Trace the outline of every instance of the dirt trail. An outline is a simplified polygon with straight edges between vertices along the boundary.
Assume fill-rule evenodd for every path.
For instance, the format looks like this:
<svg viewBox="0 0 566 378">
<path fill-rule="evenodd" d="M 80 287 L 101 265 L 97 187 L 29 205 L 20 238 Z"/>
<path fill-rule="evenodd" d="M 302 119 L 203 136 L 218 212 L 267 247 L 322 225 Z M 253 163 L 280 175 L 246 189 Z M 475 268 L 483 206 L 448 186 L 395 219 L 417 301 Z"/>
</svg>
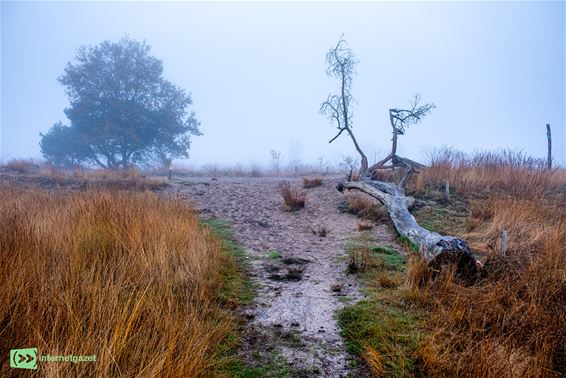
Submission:
<svg viewBox="0 0 566 378">
<path fill-rule="evenodd" d="M 296 212 L 287 212 L 282 209 L 282 200 L 275 188 L 282 178 L 192 178 L 188 180 L 178 180 L 172 185 L 175 191 L 195 203 L 204 217 L 216 217 L 229 221 L 235 231 L 235 237 L 246 249 L 249 257 L 251 274 L 258 285 L 258 291 L 254 304 L 245 310 L 248 331 L 242 348 L 245 359 L 252 363 L 263 358 L 266 353 L 282 357 L 287 361 L 295 375 L 333 377 L 342 377 L 352 372 L 335 319 L 336 311 L 344 306 L 346 301 L 353 303 L 362 298 L 355 276 L 346 274 L 347 262 L 344 246 L 357 232 L 357 218 L 337 210 L 342 196 L 335 188 L 338 178 L 325 180 L 323 186 L 305 190 L 307 194 L 306 208 Z M 377 227 L 376 231 L 383 236 L 384 243 L 392 239 L 385 227 Z M 329 230 L 327 237 L 320 237 L 311 231 L 323 227 Z M 287 179 L 297 188 L 301 184 L 298 179 Z"/>
</svg>

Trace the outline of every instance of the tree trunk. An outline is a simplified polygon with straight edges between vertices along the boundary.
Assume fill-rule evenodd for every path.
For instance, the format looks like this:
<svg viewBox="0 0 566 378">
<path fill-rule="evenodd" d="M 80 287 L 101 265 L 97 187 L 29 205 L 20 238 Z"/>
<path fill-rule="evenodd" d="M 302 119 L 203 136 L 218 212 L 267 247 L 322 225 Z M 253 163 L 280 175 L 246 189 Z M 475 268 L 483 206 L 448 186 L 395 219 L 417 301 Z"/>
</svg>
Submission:
<svg viewBox="0 0 566 378">
<path fill-rule="evenodd" d="M 392 146 L 390 154 L 385 158 L 383 162 L 380 162 L 380 165 L 382 165 L 390 159 L 391 159 L 396 156 L 397 151 L 398 131 L 397 127 L 395 126 L 395 122 L 393 116 L 392 110 L 390 108 L 389 112 L 390 122 L 393 131 L 392 134 L 393 134 L 392 139 Z"/>
<path fill-rule="evenodd" d="M 344 65 L 341 68 L 341 102 L 343 113 L 343 117 L 344 127 L 347 131 L 351 138 L 355 147 L 361 158 L 361 162 L 360 175 L 364 175 L 367 173 L 369 164 L 368 163 L 368 159 L 359 145 L 354 135 L 351 130 L 349 122 L 350 118 L 348 111 L 349 109 L 346 103 L 346 74 L 344 70 Z"/>
<path fill-rule="evenodd" d="M 414 198 L 405 196 L 403 186 L 374 180 L 365 179 L 357 182 L 347 182 L 338 186 L 337 190 L 350 189 L 359 190 L 377 199 L 384 204 L 395 227 L 401 236 L 405 237 L 417 246 L 421 255 L 425 260 L 435 271 L 439 271 L 441 266 L 447 263 L 452 262 L 456 264 L 458 276 L 466 278 L 471 278 L 475 276 L 479 265 L 472 253 L 466 241 L 452 236 L 445 236 L 426 230 L 418 224 L 408 209 L 414 202 Z"/>
<path fill-rule="evenodd" d="M 93 155 L 93 158 L 98 165 L 102 168 L 104 169 L 108 169 L 108 166 L 101 162 L 96 156 L 97 155 Z"/>
<path fill-rule="evenodd" d="M 372 166 L 370 170 L 373 170 L 377 168 L 383 167 L 385 163 L 392 159 L 396 155 L 397 145 L 397 140 L 398 136 L 397 129 L 394 123 L 393 116 L 390 109 L 389 113 L 390 117 L 390 121 L 393 131 L 392 144 L 392 148 L 390 153 L 383 159 Z"/>
<path fill-rule="evenodd" d="M 349 134 L 353 142 L 355 147 L 361 158 L 361 162 L 360 173 L 361 176 L 366 174 L 368 171 L 368 160 L 366 156 L 358 144 L 356 139 L 353 134 L 353 133 L 349 132 Z"/>
</svg>

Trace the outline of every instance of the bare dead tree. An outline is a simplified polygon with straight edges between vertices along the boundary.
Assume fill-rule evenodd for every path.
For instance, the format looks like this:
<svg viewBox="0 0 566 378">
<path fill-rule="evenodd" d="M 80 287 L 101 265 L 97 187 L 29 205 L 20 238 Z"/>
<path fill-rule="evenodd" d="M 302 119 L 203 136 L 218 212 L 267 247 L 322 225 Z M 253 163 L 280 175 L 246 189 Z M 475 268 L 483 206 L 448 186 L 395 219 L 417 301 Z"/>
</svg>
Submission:
<svg viewBox="0 0 566 378">
<path fill-rule="evenodd" d="M 411 103 L 411 107 L 407 109 L 389 109 L 390 121 L 393 130 L 392 149 L 389 155 L 363 173 L 358 181 L 352 181 L 348 179 L 337 187 L 338 191 L 351 190 L 358 190 L 378 200 L 385 206 L 392 221 L 399 234 L 409 240 L 418 247 L 420 254 L 434 271 L 439 271 L 444 264 L 451 263 L 456 265 L 458 275 L 464 278 L 473 279 L 481 265 L 476 259 L 466 241 L 462 239 L 429 231 L 418 224 L 409 210 L 415 202 L 414 198 L 405 195 L 405 188 L 411 177 L 422 165 L 409 159 L 397 156 L 397 139 L 399 135 L 403 135 L 407 127 L 418 123 L 436 107 L 431 103 L 420 105 L 421 95 L 416 95 Z M 392 163 L 386 168 L 399 169 L 405 173 L 398 184 L 380 181 L 375 178 L 374 171 L 384 168 L 388 161 Z"/>
<path fill-rule="evenodd" d="M 410 102 L 410 107 L 407 109 L 403 109 L 395 108 L 389 109 L 389 118 L 392 129 L 392 146 L 391 151 L 386 157 L 375 164 L 368 170 L 372 171 L 383 168 L 392 168 L 408 166 L 418 168 L 422 166 L 422 165 L 409 159 L 397 156 L 398 135 L 404 135 L 407 126 L 416 125 L 436 107 L 433 103 L 420 104 L 421 100 L 421 95 L 417 93 Z M 391 161 L 391 166 L 386 166 L 385 164 Z"/>
<path fill-rule="evenodd" d="M 355 74 L 355 67 L 358 61 L 342 36 L 335 47 L 329 50 L 326 55 L 327 71 L 327 76 L 337 78 L 340 82 L 340 94 L 329 95 L 325 101 L 321 104 L 320 113 L 326 115 L 329 119 L 337 128 L 339 132 L 328 142 L 331 143 L 339 137 L 343 132 L 347 132 L 361 158 L 360 174 L 365 174 L 368 170 L 368 159 L 359 145 L 352 131 L 352 115 L 351 106 L 355 101 L 351 93 L 352 79 Z"/>
<path fill-rule="evenodd" d="M 390 217 L 398 232 L 417 246 L 420 253 L 433 269 L 437 271 L 448 262 L 455 263 L 459 274 L 466 277 L 474 276 L 481 264 L 477 261 L 465 240 L 450 236 L 445 236 L 427 230 L 419 225 L 409 211 L 415 202 L 413 198 L 405 195 L 405 188 L 410 178 L 422 165 L 409 159 L 397 156 L 397 140 L 399 135 L 403 135 L 408 126 L 417 124 L 435 108 L 433 103 L 420 104 L 421 96 L 416 94 L 408 109 L 389 109 L 390 122 L 393 130 L 392 151 L 383 159 L 369 168 L 366 156 L 359 145 L 352 131 L 352 115 L 350 106 L 354 101 L 350 91 L 357 61 L 342 37 L 335 47 L 326 54 L 326 61 L 328 65 L 327 74 L 340 80 L 340 95 L 330 95 L 321 105 L 320 112 L 326 115 L 339 131 L 328 143 L 333 143 L 344 131 L 348 133 L 361 159 L 360 180 L 351 182 L 351 175 L 342 183 L 337 186 L 338 191 L 351 190 L 359 190 L 377 199 L 387 208 Z M 389 160 L 393 169 L 401 168 L 404 173 L 398 184 L 380 181 L 375 178 L 374 171 L 384 168 Z"/>
</svg>

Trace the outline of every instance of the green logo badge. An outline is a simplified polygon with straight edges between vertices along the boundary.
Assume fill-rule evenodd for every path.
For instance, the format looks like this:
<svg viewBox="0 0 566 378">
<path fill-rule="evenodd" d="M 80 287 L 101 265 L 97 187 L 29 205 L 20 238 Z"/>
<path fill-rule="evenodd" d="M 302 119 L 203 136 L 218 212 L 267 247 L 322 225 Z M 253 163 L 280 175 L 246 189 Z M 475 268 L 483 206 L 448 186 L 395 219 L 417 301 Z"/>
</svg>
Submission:
<svg viewBox="0 0 566 378">
<path fill-rule="evenodd" d="M 37 369 L 37 348 L 27 348 L 25 349 L 12 349 L 10 352 L 10 368 Z"/>
</svg>

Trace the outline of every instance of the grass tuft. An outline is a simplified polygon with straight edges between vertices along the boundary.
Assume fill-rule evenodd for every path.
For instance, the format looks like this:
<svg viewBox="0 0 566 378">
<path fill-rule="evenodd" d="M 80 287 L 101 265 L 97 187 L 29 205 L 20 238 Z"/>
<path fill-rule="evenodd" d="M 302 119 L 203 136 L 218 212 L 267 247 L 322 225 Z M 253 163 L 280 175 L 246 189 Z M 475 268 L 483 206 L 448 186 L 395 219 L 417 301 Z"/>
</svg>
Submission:
<svg viewBox="0 0 566 378">
<path fill-rule="evenodd" d="M 370 221 L 381 222 L 386 222 L 389 220 L 387 211 L 378 201 L 362 193 L 354 192 L 345 193 L 345 211 Z"/>
<path fill-rule="evenodd" d="M 323 179 L 322 177 L 318 177 L 310 178 L 305 177 L 301 180 L 303 180 L 303 187 L 306 188 L 312 188 L 320 186 L 323 184 Z"/>
<path fill-rule="evenodd" d="M 290 211 L 295 211 L 300 209 L 305 206 L 306 199 L 306 195 L 300 192 L 293 188 L 289 182 L 282 180 L 277 186 L 277 190 L 282 197 L 286 206 L 286 209 Z"/>
<path fill-rule="evenodd" d="M 360 231 L 364 231 L 371 230 L 374 226 L 373 222 L 365 220 L 364 220 L 357 222 L 358 230 Z"/>
</svg>

